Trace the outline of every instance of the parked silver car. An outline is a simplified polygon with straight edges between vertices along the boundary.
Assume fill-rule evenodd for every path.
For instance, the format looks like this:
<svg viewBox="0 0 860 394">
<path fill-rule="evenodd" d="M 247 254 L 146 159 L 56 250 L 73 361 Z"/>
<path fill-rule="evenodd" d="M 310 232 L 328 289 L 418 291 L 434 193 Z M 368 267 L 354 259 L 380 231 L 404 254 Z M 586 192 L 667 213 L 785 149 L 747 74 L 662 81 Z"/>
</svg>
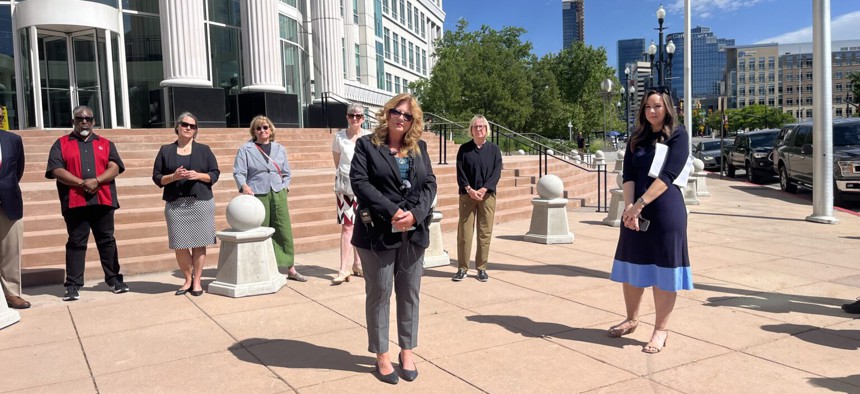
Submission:
<svg viewBox="0 0 860 394">
<path fill-rule="evenodd" d="M 720 167 L 721 154 L 720 153 L 720 139 L 704 138 L 693 138 L 693 149 L 692 153 L 694 157 L 703 161 L 705 169 L 714 169 L 718 170 Z M 723 143 L 725 147 L 731 147 L 733 139 L 726 138 Z"/>
</svg>

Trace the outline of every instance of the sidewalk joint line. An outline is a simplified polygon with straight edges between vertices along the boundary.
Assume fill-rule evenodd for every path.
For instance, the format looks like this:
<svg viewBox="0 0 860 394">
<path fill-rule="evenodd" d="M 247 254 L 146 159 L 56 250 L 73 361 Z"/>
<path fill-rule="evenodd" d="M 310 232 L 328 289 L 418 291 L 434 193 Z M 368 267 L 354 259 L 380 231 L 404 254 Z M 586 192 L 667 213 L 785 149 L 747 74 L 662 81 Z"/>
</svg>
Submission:
<svg viewBox="0 0 860 394">
<path fill-rule="evenodd" d="M 95 389 L 97 394 L 100 393 L 99 387 L 94 375 L 92 368 L 85 349 L 82 342 L 82 339 L 70 307 L 66 306 L 72 324 L 75 331 L 75 335 L 81 349 L 82 353 L 87 366 L 87 369 L 90 375 Z"/>
</svg>

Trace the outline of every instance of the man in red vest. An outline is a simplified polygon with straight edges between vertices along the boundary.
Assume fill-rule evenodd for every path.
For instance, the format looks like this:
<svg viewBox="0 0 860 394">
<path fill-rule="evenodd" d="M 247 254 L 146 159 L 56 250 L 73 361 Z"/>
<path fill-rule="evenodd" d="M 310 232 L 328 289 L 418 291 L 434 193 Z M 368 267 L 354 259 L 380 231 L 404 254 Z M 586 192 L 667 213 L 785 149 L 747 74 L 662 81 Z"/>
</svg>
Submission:
<svg viewBox="0 0 860 394">
<path fill-rule="evenodd" d="M 66 273 L 64 301 L 79 300 L 79 290 L 83 285 L 87 242 L 91 230 L 95 239 L 105 277 L 105 281 L 114 293 L 124 293 L 130 291 L 121 276 L 116 243 L 114 236 L 114 211 L 118 207 L 115 177 L 125 169 L 114 143 L 93 133 L 94 118 L 92 109 L 86 106 L 79 106 L 73 109 L 73 132 L 58 139 L 51 148 L 46 169 L 46 178 L 56 179 L 62 212 L 69 236 L 66 245 Z"/>
</svg>

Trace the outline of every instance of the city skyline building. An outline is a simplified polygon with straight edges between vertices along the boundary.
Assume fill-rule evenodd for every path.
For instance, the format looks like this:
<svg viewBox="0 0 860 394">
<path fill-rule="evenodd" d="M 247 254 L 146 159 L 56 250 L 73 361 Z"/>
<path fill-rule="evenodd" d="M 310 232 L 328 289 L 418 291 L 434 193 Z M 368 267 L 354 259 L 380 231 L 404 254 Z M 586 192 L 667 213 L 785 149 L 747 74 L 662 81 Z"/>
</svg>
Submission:
<svg viewBox="0 0 860 394">
<path fill-rule="evenodd" d="M 631 39 L 617 40 L 617 76 L 620 82 L 624 83 L 624 69 L 631 63 L 647 60 L 646 53 L 646 46 L 644 38 L 635 38 Z"/>
<path fill-rule="evenodd" d="M 727 107 L 739 109 L 751 105 L 765 105 L 778 108 L 801 121 L 810 120 L 813 115 L 813 66 L 812 42 L 783 44 L 773 43 L 727 47 L 726 51 L 728 60 L 725 78 L 726 82 Z M 834 117 L 844 117 L 856 115 L 857 109 L 847 103 L 851 87 L 849 75 L 854 72 L 860 72 L 860 40 L 838 40 L 831 43 L 832 81 L 832 105 Z"/>
<path fill-rule="evenodd" d="M 7 107 L 10 129 L 71 128 L 72 108 L 83 104 L 93 108 L 98 128 L 171 127 L 176 114 L 193 110 L 202 126 L 217 127 L 245 125 L 254 114 L 267 113 L 279 127 L 307 127 L 323 96 L 338 102 L 360 102 L 371 108 L 379 107 L 395 94 L 409 90 L 409 83 L 430 75 L 433 65 L 433 41 L 441 37 L 445 16 L 441 0 L 217 0 L 188 1 L 144 0 L 132 1 L 106 0 L 10 0 L 0 1 L 0 104 Z"/>
<path fill-rule="evenodd" d="M 562 22 L 563 44 L 563 48 L 569 48 L 575 41 L 585 42 L 584 15 L 584 0 L 562 0 Z"/>
<path fill-rule="evenodd" d="M 691 67 L 694 71 L 692 77 L 692 98 L 701 100 L 704 108 L 706 102 L 715 103 L 721 94 L 721 88 L 725 72 L 726 64 L 725 47 L 735 46 L 735 39 L 720 38 L 715 35 L 709 27 L 698 26 L 691 29 L 692 40 L 691 45 Z M 671 88 L 673 97 L 679 97 L 684 91 L 684 37 L 682 32 L 667 34 L 666 43 L 673 41 L 675 48 L 674 59 L 671 69 Z"/>
</svg>

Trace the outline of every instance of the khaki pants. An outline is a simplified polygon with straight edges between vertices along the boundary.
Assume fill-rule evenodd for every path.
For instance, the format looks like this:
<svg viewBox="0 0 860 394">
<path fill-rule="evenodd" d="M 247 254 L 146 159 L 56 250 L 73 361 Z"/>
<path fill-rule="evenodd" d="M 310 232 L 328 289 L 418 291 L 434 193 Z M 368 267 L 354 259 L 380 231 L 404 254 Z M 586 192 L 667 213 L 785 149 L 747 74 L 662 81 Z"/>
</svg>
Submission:
<svg viewBox="0 0 860 394">
<path fill-rule="evenodd" d="M 10 221 L 3 210 L 0 210 L 0 283 L 6 296 L 21 296 L 22 289 L 21 282 L 21 258 L 23 239 L 23 220 Z"/>
<path fill-rule="evenodd" d="M 459 195 L 459 216 L 457 246 L 458 265 L 460 269 L 468 269 L 474 230 L 476 226 L 478 236 L 475 263 L 476 269 L 486 270 L 493 227 L 496 201 L 495 193 L 487 193 L 482 201 L 473 200 L 468 194 Z"/>
</svg>

